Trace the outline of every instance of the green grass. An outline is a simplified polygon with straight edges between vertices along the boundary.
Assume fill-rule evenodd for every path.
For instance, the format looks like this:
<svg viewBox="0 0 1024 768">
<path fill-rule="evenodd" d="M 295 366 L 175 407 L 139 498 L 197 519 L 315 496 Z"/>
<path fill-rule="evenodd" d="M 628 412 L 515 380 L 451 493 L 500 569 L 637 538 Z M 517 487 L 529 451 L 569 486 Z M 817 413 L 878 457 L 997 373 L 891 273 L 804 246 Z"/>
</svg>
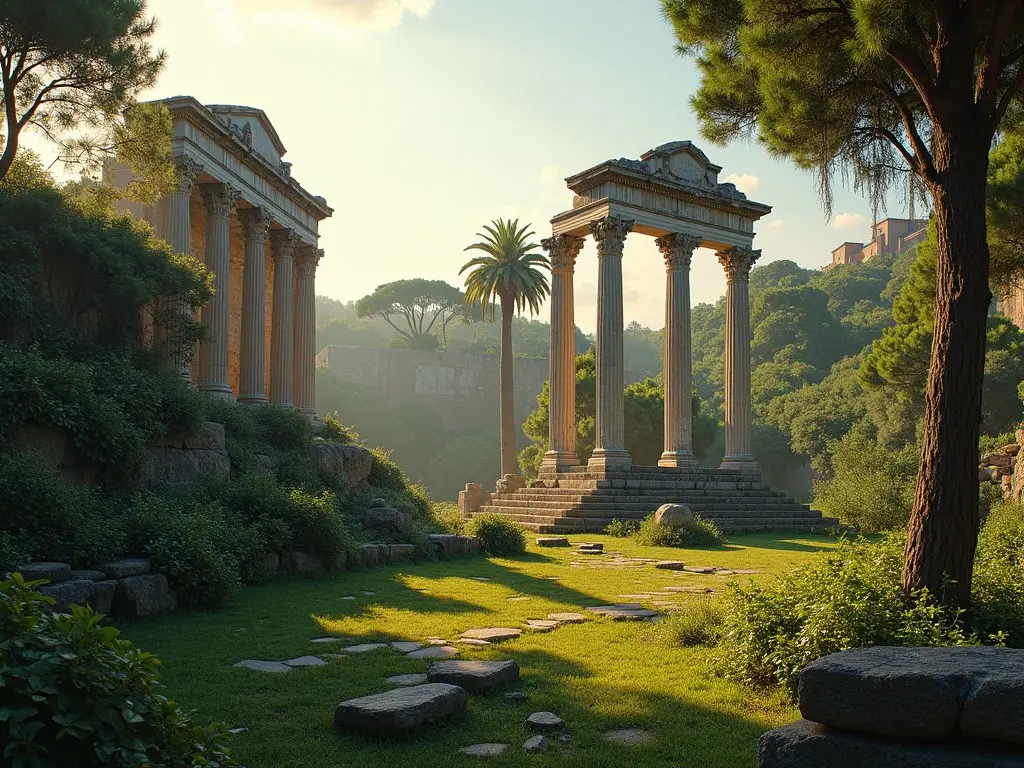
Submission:
<svg viewBox="0 0 1024 768">
<path fill-rule="evenodd" d="M 333 646 L 310 644 L 312 638 L 336 634 L 354 643 L 384 640 L 422 640 L 435 635 L 451 640 L 467 629 L 491 626 L 519 626 L 523 620 L 610 602 L 627 602 L 618 595 L 654 591 L 669 585 L 707 585 L 721 589 L 728 580 L 761 576 L 698 576 L 645 567 L 631 570 L 594 567 L 606 558 L 577 556 L 567 549 L 539 549 L 532 546 L 526 554 L 510 558 L 473 558 L 378 568 L 312 580 L 287 581 L 244 591 L 226 611 L 185 613 L 123 626 L 125 637 L 162 658 L 162 677 L 170 695 L 205 721 L 217 720 L 250 730 L 234 740 L 234 751 L 247 768 L 390 768 L 479 765 L 479 759 L 457 755 L 458 748 L 483 741 L 511 744 L 505 755 L 485 761 L 490 765 L 641 766 L 683 765 L 719 768 L 754 765 L 756 740 L 764 730 L 795 720 L 797 711 L 777 694 L 757 694 L 713 675 L 707 648 L 672 648 L 654 625 L 597 619 L 485 648 L 462 647 L 461 658 L 517 660 L 527 701 L 511 703 L 498 694 L 472 697 L 466 716 L 394 741 L 337 733 L 332 726 L 334 706 L 345 699 L 388 690 L 386 676 L 426 671 L 430 661 L 408 659 L 389 649 L 333 660 L 326 666 L 277 675 L 232 668 L 232 663 L 248 658 L 277 660 L 337 651 Z M 723 548 L 700 550 L 654 548 L 604 536 L 575 536 L 574 541 L 602 541 L 609 550 L 637 557 L 681 559 L 690 564 L 782 571 L 807 560 L 835 541 L 826 537 L 737 536 Z M 531 735 L 522 724 L 529 713 L 542 710 L 554 711 L 566 721 L 573 740 L 565 745 L 554 739 L 548 754 L 526 755 L 520 745 Z M 652 742 L 638 747 L 608 743 L 600 737 L 606 730 L 637 726 L 654 734 Z M 677 602 L 703 598 L 679 593 Z"/>
</svg>

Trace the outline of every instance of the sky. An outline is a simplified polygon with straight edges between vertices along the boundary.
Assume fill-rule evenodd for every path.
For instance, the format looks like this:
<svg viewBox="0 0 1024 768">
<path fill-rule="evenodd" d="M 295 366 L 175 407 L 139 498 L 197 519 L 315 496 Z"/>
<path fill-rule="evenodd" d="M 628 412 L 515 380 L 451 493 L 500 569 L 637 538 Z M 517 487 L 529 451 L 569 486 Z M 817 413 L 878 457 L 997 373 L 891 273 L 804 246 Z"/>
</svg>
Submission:
<svg viewBox="0 0 1024 768">
<path fill-rule="evenodd" d="M 788 258 L 805 267 L 821 267 L 841 242 L 868 240 L 871 212 L 869 201 L 851 190 L 837 189 L 832 220 L 825 220 L 814 178 L 747 141 L 719 148 L 703 139 L 689 101 L 699 85 L 695 62 L 679 56 L 657 0 L 150 0 L 147 10 L 159 20 L 154 44 L 168 53 L 168 63 L 156 87 L 145 98 L 190 95 L 205 103 L 243 104 L 264 109 L 285 145 L 294 177 L 312 194 L 324 196 L 336 213 L 319 228 L 325 256 L 317 272 L 317 293 L 345 301 L 357 299 L 389 281 L 423 276 L 462 285 L 458 272 L 482 224 L 501 216 L 532 223 L 537 240 L 550 235 L 550 217 L 572 206 L 563 178 L 611 158 L 635 157 L 666 141 L 692 139 L 749 198 L 773 206 L 773 212 L 754 226 L 762 263 Z M 627 240 L 623 265 L 625 318 L 657 329 L 664 325 L 664 267 L 652 239 L 635 233 Z M 596 253 L 590 240 L 576 263 L 576 323 L 587 333 L 596 328 Z M 693 303 L 714 301 L 724 293 L 725 277 L 711 251 L 696 253 L 690 282 Z M 905 215 L 895 198 L 888 214 Z"/>
</svg>

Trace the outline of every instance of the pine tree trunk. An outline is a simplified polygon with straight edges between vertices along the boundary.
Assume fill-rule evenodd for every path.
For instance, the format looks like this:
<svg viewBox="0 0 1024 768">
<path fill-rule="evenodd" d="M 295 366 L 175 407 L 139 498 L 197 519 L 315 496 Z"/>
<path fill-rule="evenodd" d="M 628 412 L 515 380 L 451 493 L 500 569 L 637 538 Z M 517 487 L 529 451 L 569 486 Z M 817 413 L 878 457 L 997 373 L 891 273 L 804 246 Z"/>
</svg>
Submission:
<svg viewBox="0 0 1024 768">
<path fill-rule="evenodd" d="M 508 474 L 518 474 L 517 453 L 517 441 L 514 406 L 513 360 L 512 343 L 512 322 L 515 310 L 514 297 L 510 294 L 501 294 L 500 299 L 502 318 L 500 353 L 500 428 L 501 476 Z"/>
<path fill-rule="evenodd" d="M 953 127 L 933 132 L 932 150 L 939 183 L 932 186 L 937 239 L 937 290 L 931 363 L 927 382 L 922 453 L 908 533 L 903 579 L 906 594 L 926 587 L 934 598 L 951 607 L 967 608 L 970 599 L 971 581 L 979 524 L 977 469 L 987 310 L 990 302 L 988 246 L 986 240 L 985 199 L 989 139 L 968 114 Z"/>
</svg>

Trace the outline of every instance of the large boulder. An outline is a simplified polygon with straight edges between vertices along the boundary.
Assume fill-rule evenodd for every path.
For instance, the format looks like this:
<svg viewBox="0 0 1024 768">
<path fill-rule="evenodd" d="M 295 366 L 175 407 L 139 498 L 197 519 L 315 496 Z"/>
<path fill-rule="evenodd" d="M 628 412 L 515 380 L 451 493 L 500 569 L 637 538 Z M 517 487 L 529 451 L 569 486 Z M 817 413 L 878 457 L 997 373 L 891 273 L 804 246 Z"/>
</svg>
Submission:
<svg viewBox="0 0 1024 768">
<path fill-rule="evenodd" d="M 459 686 L 469 692 L 484 692 L 518 680 L 520 672 L 518 664 L 514 661 L 472 661 L 443 661 L 432 664 L 428 673 L 428 680 L 433 683 L 446 683 Z"/>
<path fill-rule="evenodd" d="M 169 587 L 166 577 L 161 574 L 148 574 L 118 579 L 112 609 L 119 616 L 130 618 L 143 618 L 171 612 L 176 608 L 176 595 Z M 77 584 L 90 582 L 71 582 Z"/>
<path fill-rule="evenodd" d="M 111 580 L 98 581 L 86 580 L 69 580 L 54 584 L 42 586 L 38 589 L 39 593 L 53 598 L 55 602 L 53 609 L 60 612 L 68 612 L 71 605 L 89 605 L 98 613 L 107 614 L 111 613 L 113 600 L 118 582 Z"/>
<path fill-rule="evenodd" d="M 72 573 L 71 566 L 65 563 L 45 562 L 34 562 L 14 567 L 14 571 L 20 572 L 25 581 L 45 580 L 51 583 L 56 583 L 64 581 L 70 578 Z"/>
<path fill-rule="evenodd" d="M 195 432 L 188 434 L 178 432 L 162 436 L 154 440 L 151 445 L 154 447 L 179 449 L 184 450 L 225 450 L 225 430 L 223 425 L 215 422 L 203 422 Z"/>
<path fill-rule="evenodd" d="M 372 507 L 365 510 L 362 515 L 363 523 L 367 526 L 373 528 L 391 528 L 400 529 L 405 527 L 408 523 L 408 518 L 406 514 L 394 508 L 388 507 Z"/>
<path fill-rule="evenodd" d="M 398 734 L 428 723 L 439 722 L 466 710 L 469 695 L 463 688 L 453 685 L 438 683 L 421 685 L 395 689 L 382 693 L 345 701 L 336 707 L 334 721 L 337 728 L 349 731 L 366 732 L 384 735 Z"/>
<path fill-rule="evenodd" d="M 1013 456 L 1001 451 L 1000 453 L 993 453 L 982 456 L 980 463 L 981 466 L 989 466 L 1007 470 L 1011 468 L 1013 463 Z"/>
<path fill-rule="evenodd" d="M 372 455 L 370 451 L 358 446 L 328 442 L 318 440 L 313 443 L 310 450 L 310 456 L 316 467 L 319 474 L 330 477 L 344 474 L 347 478 L 347 488 L 354 489 L 364 485 L 370 474 L 372 462 Z"/>
<path fill-rule="evenodd" d="M 231 466 L 230 458 L 225 450 L 196 450 L 162 447 L 151 447 L 140 471 L 139 484 L 146 488 L 190 488 L 196 486 L 204 476 L 226 477 L 230 474 Z"/>
<path fill-rule="evenodd" d="M 150 573 L 152 566 L 150 560 L 145 558 L 126 558 L 119 560 L 95 566 L 94 570 L 103 574 L 106 578 L 113 579 L 118 579 L 133 576 L 143 575 Z"/>
<path fill-rule="evenodd" d="M 1024 650 L 981 647 L 920 648 L 874 647 L 836 653 L 814 661 L 801 672 L 799 684 L 799 704 L 803 718 L 827 726 L 886 736 L 913 738 L 947 738 L 959 732 L 972 736 L 1024 744 Z"/>
<path fill-rule="evenodd" d="M 290 551 L 284 557 L 284 566 L 289 572 L 301 574 L 310 574 L 319 573 L 324 570 L 324 564 L 322 558 L 313 554 L 296 551 Z"/>
<path fill-rule="evenodd" d="M 758 768 L 894 768 L 1024 768 L 1024 757 L 1021 753 L 983 742 L 952 740 L 933 743 L 893 739 L 832 730 L 817 724 L 804 720 L 762 734 L 756 752 Z M 925 709 L 930 703 L 922 699 L 918 705 Z"/>
<path fill-rule="evenodd" d="M 694 524 L 694 515 L 691 510 L 687 506 L 680 504 L 665 504 L 658 508 L 655 513 L 655 521 L 657 525 L 674 529 L 688 528 Z"/>
</svg>

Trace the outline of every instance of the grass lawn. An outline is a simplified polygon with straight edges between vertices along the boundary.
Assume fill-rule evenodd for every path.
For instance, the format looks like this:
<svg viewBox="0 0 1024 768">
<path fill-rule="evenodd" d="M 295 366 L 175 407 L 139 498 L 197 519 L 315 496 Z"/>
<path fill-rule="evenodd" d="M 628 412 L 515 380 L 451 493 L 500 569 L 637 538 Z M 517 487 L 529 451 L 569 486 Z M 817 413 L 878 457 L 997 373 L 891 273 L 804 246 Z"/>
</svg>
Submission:
<svg viewBox="0 0 1024 768">
<path fill-rule="evenodd" d="M 760 695 L 713 676 L 707 650 L 672 648 L 658 636 L 656 625 L 598 618 L 484 648 L 461 646 L 461 659 L 516 659 L 522 670 L 518 688 L 528 694 L 525 702 L 509 702 L 498 693 L 471 697 L 468 714 L 445 725 L 430 727 L 397 742 L 339 733 L 332 727 L 335 704 L 346 699 L 389 690 L 387 676 L 426 671 L 430 661 L 409 659 L 390 649 L 331 660 L 327 666 L 274 675 L 230 666 L 246 658 L 275 660 L 340 651 L 336 645 L 310 644 L 312 638 L 335 634 L 356 642 L 416 640 L 437 636 L 453 641 L 464 630 L 492 626 L 519 627 L 524 620 L 611 602 L 630 602 L 623 595 L 682 585 L 707 585 L 720 589 L 730 580 L 764 576 L 708 576 L 657 570 L 650 566 L 632 569 L 599 567 L 608 557 L 585 558 L 565 549 L 531 549 L 516 558 L 473 558 L 391 566 L 246 589 L 225 612 L 179 614 L 123 626 L 124 636 L 162 658 L 162 677 L 170 695 L 204 721 L 221 721 L 250 730 L 234 739 L 235 753 L 247 768 L 388 768 L 478 765 L 480 759 L 458 755 L 458 748 L 481 742 L 510 743 L 505 755 L 484 761 L 497 766 L 556 764 L 571 766 L 687 766 L 691 768 L 736 768 L 754 765 L 756 740 L 764 730 L 796 719 L 796 710 L 776 695 Z M 640 547 L 627 540 L 588 535 L 570 537 L 576 541 L 603 541 L 607 549 L 635 557 L 684 560 L 688 564 L 779 572 L 805 561 L 835 542 L 825 537 L 737 536 L 722 550 L 687 550 Z M 572 741 L 563 744 L 554 737 L 548 754 L 525 754 L 520 746 L 531 734 L 522 724 L 528 714 L 549 710 L 565 719 Z M 615 744 L 601 738 L 608 729 L 645 728 L 654 738 L 644 745 Z M 674 602 L 703 598 L 682 592 Z"/>
</svg>

